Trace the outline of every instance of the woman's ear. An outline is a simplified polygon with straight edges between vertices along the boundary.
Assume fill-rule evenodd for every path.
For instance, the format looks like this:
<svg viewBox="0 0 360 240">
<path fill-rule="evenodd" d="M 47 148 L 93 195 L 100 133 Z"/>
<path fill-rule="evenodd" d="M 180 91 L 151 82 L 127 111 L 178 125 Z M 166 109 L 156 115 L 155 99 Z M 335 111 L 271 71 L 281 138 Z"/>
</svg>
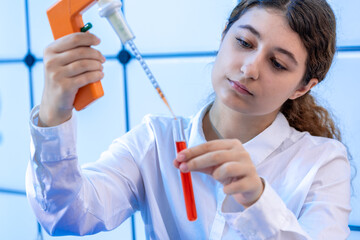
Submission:
<svg viewBox="0 0 360 240">
<path fill-rule="evenodd" d="M 294 100 L 304 95 L 305 94 L 312 88 L 316 85 L 317 85 L 319 81 L 317 78 L 313 78 L 306 84 L 308 85 L 302 86 L 293 93 L 289 98 L 289 99 Z"/>
</svg>

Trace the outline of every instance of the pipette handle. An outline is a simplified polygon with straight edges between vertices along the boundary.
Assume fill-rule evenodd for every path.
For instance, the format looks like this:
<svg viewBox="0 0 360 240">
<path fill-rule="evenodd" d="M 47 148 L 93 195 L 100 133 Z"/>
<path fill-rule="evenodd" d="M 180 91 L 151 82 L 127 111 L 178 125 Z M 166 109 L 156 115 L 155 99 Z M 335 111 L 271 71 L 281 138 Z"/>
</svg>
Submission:
<svg viewBox="0 0 360 240">
<path fill-rule="evenodd" d="M 96 0 L 60 0 L 47 10 L 47 14 L 50 25 L 54 38 L 57 39 L 69 34 L 76 32 L 80 32 L 80 30 L 84 25 L 82 17 L 82 13 L 96 3 Z M 103 96 L 104 92 L 100 81 L 89 84 L 79 89 L 76 95 L 74 102 L 74 106 L 77 111 L 81 110 L 97 99 Z"/>
</svg>

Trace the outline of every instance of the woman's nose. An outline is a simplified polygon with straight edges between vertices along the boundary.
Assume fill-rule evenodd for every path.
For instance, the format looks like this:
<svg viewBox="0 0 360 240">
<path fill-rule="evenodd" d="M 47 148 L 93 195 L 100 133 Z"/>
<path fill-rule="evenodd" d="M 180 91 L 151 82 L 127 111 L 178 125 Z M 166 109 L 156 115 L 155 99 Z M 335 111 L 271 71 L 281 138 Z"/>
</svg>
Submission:
<svg viewBox="0 0 360 240">
<path fill-rule="evenodd" d="M 248 57 L 248 58 L 244 60 L 243 64 L 240 69 L 242 73 L 243 73 L 245 78 L 256 80 L 259 78 L 260 56 L 251 56 L 253 57 Z"/>
</svg>

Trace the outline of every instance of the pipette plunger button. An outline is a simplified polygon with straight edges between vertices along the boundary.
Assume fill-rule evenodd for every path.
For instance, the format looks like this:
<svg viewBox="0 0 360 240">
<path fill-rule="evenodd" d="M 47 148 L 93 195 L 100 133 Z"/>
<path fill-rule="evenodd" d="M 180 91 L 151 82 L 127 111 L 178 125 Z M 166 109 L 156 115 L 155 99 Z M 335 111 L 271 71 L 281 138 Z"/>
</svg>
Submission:
<svg viewBox="0 0 360 240">
<path fill-rule="evenodd" d="M 90 22 L 86 24 L 79 30 L 82 32 L 86 32 L 92 28 L 92 24 Z"/>
</svg>

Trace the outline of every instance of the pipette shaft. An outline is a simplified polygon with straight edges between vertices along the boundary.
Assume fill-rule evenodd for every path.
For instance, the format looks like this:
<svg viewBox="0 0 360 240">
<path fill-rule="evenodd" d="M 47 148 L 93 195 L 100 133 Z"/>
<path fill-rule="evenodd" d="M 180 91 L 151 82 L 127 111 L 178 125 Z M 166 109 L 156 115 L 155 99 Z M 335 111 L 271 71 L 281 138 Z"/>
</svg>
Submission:
<svg viewBox="0 0 360 240">
<path fill-rule="evenodd" d="M 132 51 L 135 57 L 139 62 L 145 73 L 153 86 L 157 91 L 157 92 L 170 111 L 173 117 L 176 118 L 176 117 L 169 104 L 161 89 L 160 88 L 158 83 L 155 78 L 150 69 L 142 57 L 132 40 L 128 40 L 127 43 L 130 48 Z"/>
<path fill-rule="evenodd" d="M 107 0 L 100 0 L 98 3 L 100 7 L 99 11 L 100 17 L 106 17 L 114 29 L 123 44 L 128 44 L 135 57 L 139 62 L 149 80 L 167 107 L 170 111 L 173 117 L 176 119 L 176 117 L 169 104 L 158 84 L 150 69 L 142 57 L 136 46 L 132 40 L 134 39 L 134 36 L 127 24 L 120 9 L 121 5 L 121 2 L 114 0 L 115 1 Z"/>
</svg>

